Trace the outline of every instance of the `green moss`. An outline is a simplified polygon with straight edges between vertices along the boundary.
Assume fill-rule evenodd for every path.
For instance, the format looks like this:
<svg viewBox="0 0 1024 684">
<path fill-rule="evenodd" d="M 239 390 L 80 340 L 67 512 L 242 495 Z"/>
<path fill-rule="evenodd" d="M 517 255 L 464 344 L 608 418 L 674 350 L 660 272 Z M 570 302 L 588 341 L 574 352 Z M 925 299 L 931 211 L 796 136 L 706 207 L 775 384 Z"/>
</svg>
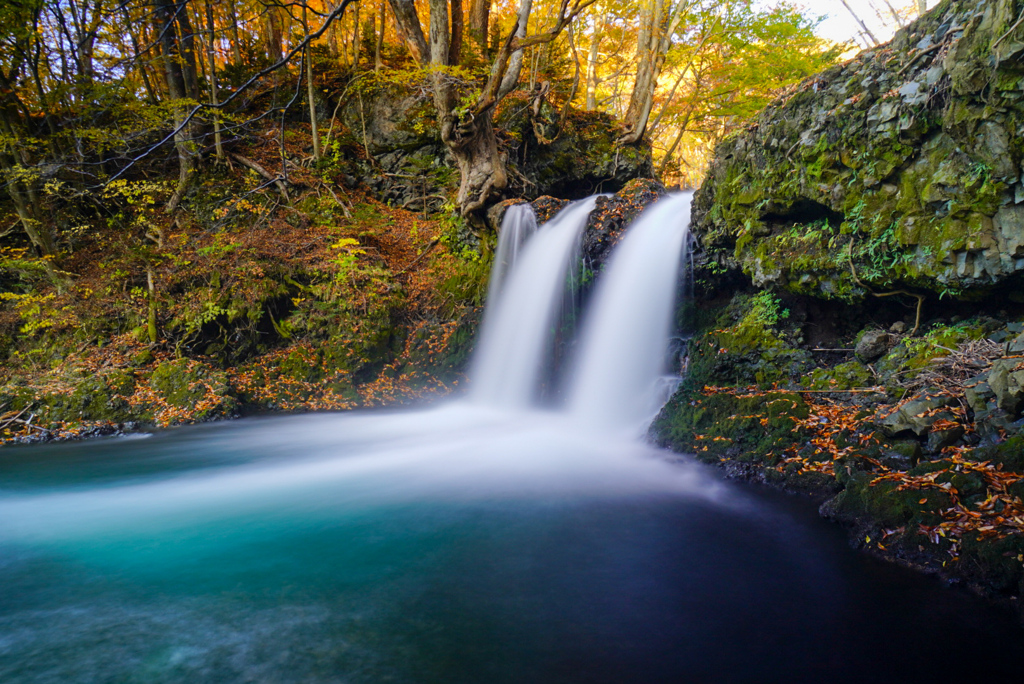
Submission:
<svg viewBox="0 0 1024 684">
<path fill-rule="evenodd" d="M 185 359 L 180 359 L 160 364 L 149 377 L 149 386 L 159 394 L 161 400 L 172 408 L 187 410 L 191 419 L 200 421 L 212 418 L 232 415 L 237 409 L 238 403 L 229 384 L 225 373 L 201 362 Z"/>
<path fill-rule="evenodd" d="M 135 419 L 132 409 L 126 399 L 134 392 L 135 380 L 131 374 L 123 371 L 114 371 L 103 374 L 85 377 L 75 381 L 73 391 L 69 393 L 57 393 L 32 396 L 30 402 L 38 407 L 39 415 L 43 420 L 73 424 L 83 421 L 108 421 L 118 423 Z"/>
<path fill-rule="evenodd" d="M 885 481 L 871 484 L 877 475 L 865 472 L 856 472 L 849 477 L 842 493 L 831 503 L 834 513 L 840 517 L 851 520 L 869 519 L 875 524 L 885 527 L 896 527 L 913 524 L 935 525 L 942 520 L 938 511 L 951 505 L 952 501 L 947 493 L 939 491 L 929 491 L 925 497 L 920 490 L 899 490 L 897 482 Z M 922 497 L 926 502 L 921 504 Z"/>
<path fill-rule="evenodd" d="M 981 448 L 973 452 L 973 458 L 980 461 L 987 460 L 997 464 L 1002 464 L 1007 471 L 1024 472 L 1024 435 L 1015 435 L 996 445 Z"/>
<path fill-rule="evenodd" d="M 873 385 L 873 377 L 865 365 L 857 361 L 851 361 L 829 368 L 825 367 L 815 368 L 808 377 L 802 378 L 802 384 L 810 389 L 819 390 L 833 389 L 838 390 L 845 390 Z"/>
<path fill-rule="evenodd" d="M 808 353 L 791 345 L 774 327 L 788 316 L 776 297 L 768 291 L 755 296 L 737 295 L 716 321 L 716 328 L 691 340 L 689 347 L 689 366 L 688 381 L 698 386 L 705 384 L 755 384 L 766 386 L 795 379 L 808 370 L 812 362 Z"/>
<path fill-rule="evenodd" d="M 652 426 L 652 431 L 662 443 L 681 451 L 694 453 L 703 461 L 716 462 L 727 454 L 743 461 L 774 465 L 778 460 L 778 453 L 793 440 L 796 420 L 807 419 L 808 407 L 799 395 L 788 393 L 752 396 L 745 396 L 722 392 L 712 392 L 706 395 L 692 388 L 686 388 L 669 401 Z"/>
</svg>

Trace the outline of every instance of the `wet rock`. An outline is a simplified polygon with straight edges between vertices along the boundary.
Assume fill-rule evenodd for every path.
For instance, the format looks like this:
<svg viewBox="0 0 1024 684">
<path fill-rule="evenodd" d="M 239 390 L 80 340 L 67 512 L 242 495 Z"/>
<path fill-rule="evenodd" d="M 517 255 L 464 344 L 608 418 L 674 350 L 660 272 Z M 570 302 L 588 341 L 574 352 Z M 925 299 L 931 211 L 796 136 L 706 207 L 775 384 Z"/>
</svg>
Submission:
<svg viewBox="0 0 1024 684">
<path fill-rule="evenodd" d="M 1015 355 L 1024 354 L 1024 332 L 1008 343 L 1006 347 L 1006 353 L 1009 355 Z"/>
<path fill-rule="evenodd" d="M 862 335 L 858 341 L 855 348 L 855 352 L 858 358 L 865 362 L 871 362 L 883 356 L 893 344 L 893 338 L 889 333 L 879 330 L 869 330 Z"/>
<path fill-rule="evenodd" d="M 906 439 L 904 440 L 895 440 L 891 442 L 889 452 L 891 456 L 901 463 L 895 464 L 886 464 L 890 467 L 894 466 L 905 468 L 915 465 L 920 461 L 923 455 L 923 450 L 919 441 L 915 439 Z"/>
<path fill-rule="evenodd" d="M 957 425 L 954 427 L 938 430 L 933 430 L 928 433 L 927 442 L 926 441 L 928 453 L 936 454 L 946 447 L 955 445 L 964 436 L 965 431 L 962 425 Z"/>
<path fill-rule="evenodd" d="M 568 205 L 570 201 L 546 195 L 544 195 L 531 202 L 531 204 L 537 217 L 538 224 L 542 224 L 550 220 L 560 211 Z"/>
<path fill-rule="evenodd" d="M 987 381 L 989 374 L 984 374 L 970 379 L 965 382 L 965 397 L 969 405 L 973 411 L 978 412 L 987 410 L 991 401 L 995 399 L 995 394 Z"/>
<path fill-rule="evenodd" d="M 487 211 L 487 220 L 489 225 L 495 232 L 499 231 L 505 213 L 509 207 L 519 204 L 526 203 L 526 200 L 519 198 L 513 198 L 505 200 L 494 205 Z"/>
<path fill-rule="evenodd" d="M 665 194 L 667 190 L 659 182 L 649 179 L 637 179 L 628 183 L 624 188 L 611 197 L 602 197 L 598 199 L 583 237 L 582 250 L 584 260 L 591 269 L 597 269 L 603 264 L 612 247 L 619 241 L 625 228 L 650 204 Z"/>
</svg>

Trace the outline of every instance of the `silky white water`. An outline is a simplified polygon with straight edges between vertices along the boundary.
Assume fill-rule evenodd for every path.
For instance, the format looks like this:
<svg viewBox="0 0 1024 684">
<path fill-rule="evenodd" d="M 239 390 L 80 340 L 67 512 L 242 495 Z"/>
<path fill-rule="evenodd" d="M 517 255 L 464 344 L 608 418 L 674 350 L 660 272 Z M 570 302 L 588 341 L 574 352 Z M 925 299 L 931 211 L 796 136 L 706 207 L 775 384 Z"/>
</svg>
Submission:
<svg viewBox="0 0 1024 684">
<path fill-rule="evenodd" d="M 659 389 L 659 381 L 667 370 L 666 358 L 677 291 L 676 283 L 688 241 L 688 230 L 692 192 L 663 198 L 647 208 L 628 230 L 612 254 L 598 282 L 591 306 L 586 313 L 579 348 L 579 355 L 570 378 L 569 409 L 574 415 L 590 424 L 606 427 L 619 426 L 626 430 L 641 431 L 666 397 Z"/>
<path fill-rule="evenodd" d="M 566 277 L 577 250 L 578 240 L 598 197 L 593 196 L 569 205 L 536 232 L 525 244 L 507 280 L 489 293 L 488 306 L 479 335 L 476 353 L 470 371 L 469 399 L 475 403 L 511 408 L 524 408 L 532 405 L 537 396 L 540 377 L 550 350 L 554 322 L 562 299 Z"/>
<path fill-rule="evenodd" d="M 524 233 L 520 256 L 510 257 L 517 240 L 506 241 L 507 280 L 492 279 L 491 301 L 472 367 L 473 389 L 465 399 L 426 410 L 317 416 L 261 423 L 216 445 L 225 454 L 253 453 L 261 455 L 195 471 L 67 490 L 62 487 L 0 496 L 0 539 L 74 540 L 116 533 L 144 536 L 162 530 L 200 529 L 206 523 L 260 514 L 268 525 L 280 517 L 322 515 L 412 501 L 574 495 L 591 496 L 660 491 L 703 497 L 717 496 L 718 488 L 699 480 L 693 469 L 667 464 L 655 449 L 637 442 L 632 431 L 620 434 L 622 425 L 635 427 L 634 402 L 649 401 L 649 390 L 661 366 L 675 294 L 676 271 L 684 239 L 688 196 L 663 199 L 629 228 L 600 282 L 585 332 L 570 412 L 531 408 L 554 337 L 552 328 L 572 259 L 576 258 L 579 236 L 597 199 L 593 197 L 573 204 L 532 234 Z M 580 430 L 579 413 L 601 421 Z M 627 298 L 617 297 L 608 289 L 625 291 Z M 524 223 L 524 209 L 512 222 Z"/>
<path fill-rule="evenodd" d="M 510 206 L 506 210 L 498 234 L 498 246 L 493 263 L 489 280 L 489 293 L 498 293 L 508 274 L 517 261 L 524 244 L 536 231 L 538 227 L 535 214 L 530 204 L 524 203 Z"/>
</svg>

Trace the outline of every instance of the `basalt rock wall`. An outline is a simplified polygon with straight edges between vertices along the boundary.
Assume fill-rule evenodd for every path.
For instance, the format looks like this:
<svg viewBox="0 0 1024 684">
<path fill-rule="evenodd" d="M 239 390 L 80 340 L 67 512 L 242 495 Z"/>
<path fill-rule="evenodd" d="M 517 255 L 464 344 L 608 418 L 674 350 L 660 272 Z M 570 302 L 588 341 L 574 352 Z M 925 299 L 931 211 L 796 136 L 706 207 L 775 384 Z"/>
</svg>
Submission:
<svg viewBox="0 0 1024 684">
<path fill-rule="evenodd" d="M 720 144 L 706 181 L 695 201 L 695 225 L 716 272 L 742 270 L 755 284 L 822 298 L 852 300 L 905 287 L 919 293 L 970 298 L 1019 281 L 1024 269 L 1024 185 L 1021 180 L 1024 151 L 1024 30 L 1019 21 L 1024 5 L 1021 0 L 945 0 L 889 42 L 806 81 L 764 111 L 748 129 Z"/>
</svg>

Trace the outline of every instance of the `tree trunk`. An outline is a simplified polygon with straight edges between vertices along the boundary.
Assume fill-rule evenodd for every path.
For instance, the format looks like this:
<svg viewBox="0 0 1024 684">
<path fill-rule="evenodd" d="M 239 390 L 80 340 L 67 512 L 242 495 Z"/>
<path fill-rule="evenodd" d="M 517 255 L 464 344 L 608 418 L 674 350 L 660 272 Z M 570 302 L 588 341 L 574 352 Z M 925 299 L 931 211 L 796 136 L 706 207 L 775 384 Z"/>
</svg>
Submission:
<svg viewBox="0 0 1024 684">
<path fill-rule="evenodd" d="M 359 60 L 361 49 L 361 31 L 359 11 L 360 11 L 360 4 L 356 2 L 354 6 L 353 29 L 353 56 L 352 61 L 353 67 L 358 67 Z"/>
<path fill-rule="evenodd" d="M 430 60 L 430 53 L 413 0 L 389 0 L 395 19 L 396 27 L 401 38 L 408 48 L 414 60 L 419 64 L 424 64 Z"/>
<path fill-rule="evenodd" d="M 603 14 L 595 19 L 595 24 L 591 39 L 587 62 L 586 83 L 586 93 L 585 110 L 594 111 L 597 107 L 597 88 L 600 82 L 597 73 L 597 63 L 599 56 L 599 51 L 606 19 Z"/>
<path fill-rule="evenodd" d="M 927 0 L 917 0 L 918 9 L 919 15 L 925 14 L 927 10 Z"/>
<path fill-rule="evenodd" d="M 461 64 L 461 57 L 463 41 L 464 23 L 464 16 L 462 0 L 451 0 L 451 39 L 449 48 L 448 65 L 457 65 Z"/>
<path fill-rule="evenodd" d="M 229 0 L 228 5 L 229 20 L 232 33 L 232 39 L 231 43 L 232 57 L 233 62 L 236 66 L 240 66 L 242 62 L 241 45 L 235 0 Z"/>
<path fill-rule="evenodd" d="M 182 61 L 182 72 L 184 79 L 186 97 L 199 101 L 201 97 L 198 82 L 198 73 L 195 49 L 195 35 L 189 15 L 188 0 L 182 0 L 180 7 L 176 11 L 180 34 L 180 49 Z"/>
<path fill-rule="evenodd" d="M 379 34 L 377 34 L 374 55 L 374 71 L 378 73 L 383 64 L 381 55 L 386 28 L 386 13 L 387 3 L 382 0 L 379 6 L 379 15 L 380 21 Z"/>
<path fill-rule="evenodd" d="M 503 157 L 499 152 L 490 109 L 476 119 L 453 130 L 445 142 L 456 160 L 461 180 L 457 201 L 462 215 L 477 224 L 483 224 L 482 213 L 492 202 L 500 198 L 502 191 L 507 187 L 508 177 Z"/>
<path fill-rule="evenodd" d="M 186 98 L 186 89 L 177 34 L 174 29 L 176 8 L 173 0 L 157 0 L 156 17 L 158 23 L 157 32 L 160 37 L 166 80 L 169 96 L 173 100 L 180 100 Z M 167 206 L 168 212 L 174 212 L 182 200 L 193 171 L 193 162 L 191 145 L 187 131 L 183 125 L 184 113 L 180 106 L 174 106 L 175 145 L 179 159 L 179 183 Z"/>
<path fill-rule="evenodd" d="M 215 30 L 212 4 L 212 0 L 206 0 L 206 13 L 208 37 L 207 50 L 209 75 L 210 99 L 212 105 L 218 105 L 215 52 L 214 48 L 215 36 Z M 219 117 L 219 111 L 215 106 L 212 111 L 216 156 L 217 162 L 223 162 L 225 158 L 221 137 Z"/>
<path fill-rule="evenodd" d="M 672 144 L 666 153 L 658 169 L 657 173 L 658 177 L 663 177 L 674 154 L 685 134 L 689 123 L 690 115 L 688 112 L 680 127 L 679 131 Z"/>
<path fill-rule="evenodd" d="M 133 28 L 133 21 L 126 5 L 122 7 L 122 13 L 124 20 L 126 30 L 130 38 L 133 51 L 133 63 L 139 74 L 143 85 L 148 97 L 152 103 L 158 102 L 158 97 L 151 83 L 147 72 L 147 68 L 140 52 L 140 41 L 136 31 Z"/>
<path fill-rule="evenodd" d="M 281 15 L 283 10 L 277 4 L 270 4 L 265 8 L 264 26 L 265 49 L 268 59 L 273 63 L 277 62 L 282 58 L 283 32 L 283 18 Z"/>
<path fill-rule="evenodd" d="M 672 38 L 681 19 L 683 10 L 690 6 L 692 0 L 677 0 L 673 8 L 670 0 L 666 0 L 664 6 L 661 0 L 651 0 L 646 13 L 646 21 L 650 23 L 648 29 L 641 28 L 641 35 L 647 42 L 638 42 L 638 69 L 637 76 L 624 119 L 628 132 L 617 140 L 621 144 L 632 144 L 638 142 L 645 132 L 653 105 L 655 90 L 669 50 L 672 45 Z M 670 7 L 672 8 L 666 19 L 666 11 Z"/>
<path fill-rule="evenodd" d="M 516 49 L 512 53 L 507 65 L 506 71 L 497 94 L 497 99 L 502 99 L 516 87 L 521 72 L 524 55 L 522 49 Z M 532 9 L 532 0 L 521 0 L 517 18 L 517 25 L 515 37 L 518 41 L 526 37 L 529 15 Z"/>
<path fill-rule="evenodd" d="M 489 20 L 491 5 L 491 0 L 471 0 L 470 4 L 469 19 L 469 35 L 478 53 L 482 56 L 488 56 L 488 48 L 487 44 L 489 29 Z"/>
<path fill-rule="evenodd" d="M 448 0 L 429 0 L 430 11 L 429 34 L 430 60 L 431 66 L 438 67 L 447 66 L 450 52 L 450 40 L 448 6 Z M 432 70 L 434 98 L 436 111 L 438 112 L 442 130 L 442 139 L 446 129 L 450 130 L 453 119 L 452 109 L 454 98 L 454 89 L 447 76 L 440 68 Z"/>
<path fill-rule="evenodd" d="M 572 84 L 564 106 L 559 119 L 558 129 L 560 133 L 564 127 L 573 100 L 576 96 L 579 86 L 581 71 L 581 67 L 578 52 L 575 44 L 573 28 L 571 22 L 567 29 L 568 37 L 574 64 L 574 76 Z"/>
<path fill-rule="evenodd" d="M 318 162 L 321 158 L 321 151 L 318 127 L 317 113 L 311 54 L 310 46 L 308 44 L 304 51 L 305 74 L 307 81 L 307 91 L 313 147 L 313 158 Z M 309 26 L 307 18 L 307 5 L 304 1 L 302 11 L 302 18 L 304 34 L 304 38 L 309 36 Z"/>
<path fill-rule="evenodd" d="M 40 256 L 52 256 L 56 254 L 56 247 L 53 235 L 47 226 L 40 221 L 38 217 L 43 213 L 37 209 L 35 198 L 26 185 L 32 181 L 11 181 L 6 184 L 6 188 L 13 201 L 18 217 L 23 229 Z M 3 168 L 9 171 L 15 168 L 16 163 L 5 155 L 2 161 Z"/>
</svg>

